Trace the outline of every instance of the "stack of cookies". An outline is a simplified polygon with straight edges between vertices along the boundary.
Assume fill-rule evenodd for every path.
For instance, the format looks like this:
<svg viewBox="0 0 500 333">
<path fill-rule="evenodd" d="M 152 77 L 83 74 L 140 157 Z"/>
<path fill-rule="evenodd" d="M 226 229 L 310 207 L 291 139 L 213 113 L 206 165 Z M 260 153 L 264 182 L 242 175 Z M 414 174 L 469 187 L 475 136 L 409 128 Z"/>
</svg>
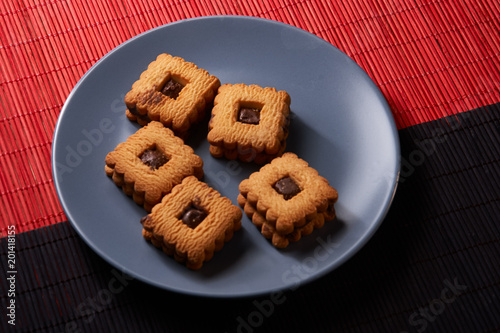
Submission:
<svg viewBox="0 0 500 333">
<path fill-rule="evenodd" d="M 321 228 L 325 221 L 334 219 L 335 215 L 334 205 L 338 197 L 338 193 L 325 178 L 321 177 L 315 169 L 309 167 L 308 163 L 291 153 L 285 153 L 260 169 L 241 182 L 239 188 L 238 202 L 246 214 L 259 229 L 264 237 L 271 239 L 273 245 L 279 248 L 287 247 L 289 243 L 297 241 L 304 235 L 310 234 L 314 229 Z"/>
</svg>

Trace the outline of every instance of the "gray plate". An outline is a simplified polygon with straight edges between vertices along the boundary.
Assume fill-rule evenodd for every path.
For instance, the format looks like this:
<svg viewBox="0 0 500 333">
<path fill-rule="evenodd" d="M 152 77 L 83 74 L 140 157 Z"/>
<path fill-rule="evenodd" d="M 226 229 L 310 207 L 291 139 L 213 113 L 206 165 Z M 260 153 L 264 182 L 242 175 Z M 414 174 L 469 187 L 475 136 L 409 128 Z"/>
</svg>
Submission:
<svg viewBox="0 0 500 333">
<path fill-rule="evenodd" d="M 216 297 L 250 296 L 298 286 L 333 270 L 357 252 L 375 232 L 388 210 L 395 192 L 399 171 L 399 141 L 391 112 L 381 93 L 366 73 L 346 55 L 322 39 L 292 26 L 268 20 L 245 17 L 220 16 L 183 20 L 148 31 L 122 44 L 105 56 L 86 73 L 69 96 L 60 114 L 54 135 L 52 162 L 56 189 L 68 219 L 79 234 L 95 252 L 117 268 L 142 281 L 166 289 L 189 294 Z M 293 114 L 287 148 L 307 161 L 338 190 L 337 219 L 283 250 L 276 249 L 262 236 L 247 217 L 243 217 L 242 228 L 229 243 L 198 271 L 191 271 L 164 254 L 142 238 L 140 220 L 146 213 L 119 189 L 104 173 L 104 157 L 140 127 L 125 118 L 124 95 L 156 56 L 164 52 L 181 57 L 207 70 L 225 83 L 243 83 L 274 87 L 288 92 L 292 100 L 291 109 Z M 187 142 L 204 161 L 205 181 L 236 204 L 239 183 L 259 168 L 254 165 L 213 158 L 209 154 L 205 122 Z"/>
</svg>

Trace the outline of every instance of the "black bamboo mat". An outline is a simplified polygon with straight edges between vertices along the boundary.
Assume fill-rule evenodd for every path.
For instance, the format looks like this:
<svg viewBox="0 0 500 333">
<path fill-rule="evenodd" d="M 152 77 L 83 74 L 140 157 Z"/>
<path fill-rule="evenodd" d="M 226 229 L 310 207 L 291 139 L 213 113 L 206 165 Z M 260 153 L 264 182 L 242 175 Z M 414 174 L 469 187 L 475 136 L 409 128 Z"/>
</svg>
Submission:
<svg viewBox="0 0 500 333">
<path fill-rule="evenodd" d="M 6 333 L 14 328 L 8 323 L 9 305 L 13 298 L 15 302 L 15 332 L 291 332 L 300 331 L 321 332 L 496 332 L 500 330 L 500 103 L 399 130 L 402 149 L 401 181 L 392 207 L 385 221 L 370 242 L 356 255 L 337 270 L 300 288 L 262 297 L 224 300 L 192 297 L 160 290 L 132 279 L 106 263 L 90 250 L 66 221 L 16 235 L 14 248 L 9 248 L 9 238 L 5 237 L 0 240 L 1 270 L 6 278 L 0 279 L 1 331 Z M 9 250 L 15 253 L 15 272 L 8 266 Z M 13 275 L 16 282 L 12 285 L 8 279 Z"/>
</svg>

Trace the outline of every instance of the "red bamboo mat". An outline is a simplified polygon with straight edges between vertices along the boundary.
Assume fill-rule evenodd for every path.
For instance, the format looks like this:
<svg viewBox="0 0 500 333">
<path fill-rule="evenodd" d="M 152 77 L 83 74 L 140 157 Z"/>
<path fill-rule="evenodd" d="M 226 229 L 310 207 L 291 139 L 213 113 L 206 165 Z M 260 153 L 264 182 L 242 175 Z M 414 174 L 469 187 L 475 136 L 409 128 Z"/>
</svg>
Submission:
<svg viewBox="0 0 500 333">
<path fill-rule="evenodd" d="M 266 18 L 294 25 L 317 35 L 341 49 L 362 67 L 376 83 L 388 101 L 399 129 L 455 114 L 500 101 L 500 4 L 496 1 L 380 1 L 376 0 L 356 1 L 172 1 L 63 1 L 3 0 L 0 4 L 0 160 L 1 236 L 5 236 L 7 226 L 15 224 L 18 233 L 67 220 L 54 190 L 50 162 L 52 137 L 57 118 L 66 98 L 81 76 L 100 58 L 119 44 L 138 34 L 158 26 L 186 18 L 211 15 L 246 15 Z"/>
</svg>

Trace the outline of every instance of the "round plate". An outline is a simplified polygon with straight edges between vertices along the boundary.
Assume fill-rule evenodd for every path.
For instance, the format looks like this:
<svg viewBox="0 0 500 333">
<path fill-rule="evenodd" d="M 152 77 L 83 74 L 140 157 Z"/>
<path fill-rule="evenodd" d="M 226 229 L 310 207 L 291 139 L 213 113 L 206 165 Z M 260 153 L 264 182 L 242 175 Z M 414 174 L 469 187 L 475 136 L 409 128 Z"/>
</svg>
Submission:
<svg viewBox="0 0 500 333">
<path fill-rule="evenodd" d="M 279 22 L 249 17 L 215 16 L 180 21 L 148 31 L 120 45 L 105 56 L 88 71 L 78 83 L 66 101 L 57 123 L 52 148 L 53 173 L 58 194 L 69 221 L 91 248 L 107 261 L 124 272 L 144 282 L 170 290 L 194 295 L 228 297 L 255 295 L 295 287 L 333 270 L 357 252 L 375 232 L 388 210 L 395 192 L 399 171 L 399 142 L 392 114 L 380 91 L 365 72 L 347 56 L 329 43 L 305 31 Z M 198 271 L 191 271 L 144 240 L 140 220 L 147 213 L 122 192 L 104 172 L 105 156 L 140 127 L 125 117 L 124 96 L 146 68 L 161 53 L 169 53 L 194 63 L 218 77 L 222 83 L 256 84 L 287 91 L 291 97 L 292 116 L 287 149 L 307 161 L 338 190 L 337 218 L 283 250 L 276 249 L 259 232 L 247 217 L 243 217 L 241 229 L 229 243 Z M 195 130 L 193 135 L 187 142 L 204 161 L 205 181 L 236 204 L 239 183 L 260 168 L 256 165 L 212 158 L 206 138 L 207 126 L 205 122 Z"/>
</svg>

